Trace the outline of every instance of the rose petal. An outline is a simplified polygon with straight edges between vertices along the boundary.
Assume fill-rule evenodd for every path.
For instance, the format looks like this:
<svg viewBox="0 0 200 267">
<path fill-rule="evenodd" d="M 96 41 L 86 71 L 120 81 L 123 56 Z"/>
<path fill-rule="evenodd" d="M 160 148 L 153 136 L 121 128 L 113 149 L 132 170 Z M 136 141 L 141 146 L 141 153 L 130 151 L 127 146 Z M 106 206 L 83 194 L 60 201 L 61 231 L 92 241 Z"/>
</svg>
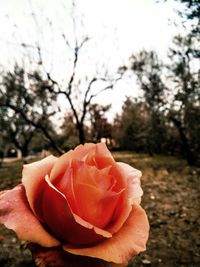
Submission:
<svg viewBox="0 0 200 267">
<path fill-rule="evenodd" d="M 125 267 L 125 265 L 111 263 L 95 258 L 80 256 L 74 255 L 65 251 L 60 247 L 52 248 L 44 248 L 40 246 L 38 246 L 34 244 L 29 244 L 28 247 L 31 250 L 32 254 L 37 266 L 42 267 L 46 266 L 51 267 L 104 267 Z"/>
<path fill-rule="evenodd" d="M 77 183 L 74 188 L 75 196 L 79 209 L 79 216 L 85 220 L 96 226 L 100 228 L 103 228 L 107 226 L 113 216 L 118 200 L 122 192 L 118 192 L 118 193 L 100 190 L 99 188 L 86 184 L 81 183 Z"/>
<path fill-rule="evenodd" d="M 74 213 L 78 214 L 79 207 L 78 206 L 77 202 L 75 198 L 74 192 L 73 181 L 72 168 L 68 168 L 62 178 L 61 180 L 60 177 L 57 177 L 57 179 L 54 179 L 53 183 L 51 180 L 52 185 L 60 192 L 66 197 L 69 204 L 70 208 L 73 212 Z"/>
<path fill-rule="evenodd" d="M 121 196 L 120 205 L 119 205 L 117 210 L 116 211 L 114 223 L 110 225 L 107 229 L 109 232 L 114 233 L 118 231 L 122 226 L 128 217 L 132 209 L 132 205 L 133 203 L 138 204 L 140 203 L 143 192 L 140 186 L 140 180 L 141 172 L 127 164 L 118 162 L 117 164 L 116 162 L 116 168 L 114 164 L 112 170 L 112 172 L 116 174 L 113 176 L 119 177 L 118 179 L 118 187 L 120 188 L 125 186 L 127 190 L 123 193 L 129 195 L 127 196 Z M 119 181 L 122 181 L 120 185 Z M 128 202 L 127 198 L 128 196 L 129 200 Z M 120 178 L 121 175 L 122 178 Z M 120 176 L 119 174 L 120 171 Z M 134 181 L 135 183 L 132 182 Z"/>
<path fill-rule="evenodd" d="M 87 155 L 90 150 L 90 153 L 95 150 L 95 144 L 93 144 L 87 143 L 89 144 L 81 145 L 77 146 L 74 150 L 71 150 L 61 156 L 57 162 L 54 165 L 51 172 L 50 179 L 52 181 L 58 177 L 62 177 L 68 167 L 71 167 L 71 162 L 74 161 L 84 161 L 85 156 Z"/>
<path fill-rule="evenodd" d="M 77 146 L 74 150 L 74 159 L 81 160 L 85 161 L 85 160 L 88 155 L 88 153 L 94 155 L 96 149 L 96 145 L 92 143 L 85 143 L 87 144 Z"/>
<path fill-rule="evenodd" d="M 20 239 L 31 241 L 46 247 L 58 246 L 61 243 L 58 241 L 48 233 L 46 231 L 34 215 L 30 209 L 29 205 L 26 198 L 25 190 L 23 185 L 19 185 L 11 190 L 5 191 L 0 194 L 0 223 L 4 224 L 6 227 L 15 231 Z"/>
<path fill-rule="evenodd" d="M 119 232 L 115 234 L 112 238 L 106 240 L 91 247 L 85 248 L 77 248 L 71 247 L 67 245 L 63 246 L 63 249 L 73 254 L 77 255 L 93 257 L 105 260 L 105 261 L 112 262 L 120 264 L 122 263 L 126 263 L 134 256 L 146 249 L 146 244 L 148 237 L 149 229 L 149 225 L 147 217 L 145 211 L 138 205 L 134 205 L 131 213 L 129 217 Z"/>
<path fill-rule="evenodd" d="M 96 153 L 95 158 L 99 168 L 104 168 L 115 163 L 115 160 L 114 160 L 112 155 L 105 144 L 106 143 L 100 143 L 96 144 Z"/>
<path fill-rule="evenodd" d="M 75 161 L 74 160 L 72 165 L 73 171 L 74 183 L 83 183 L 97 187 L 98 187 L 105 191 L 109 190 L 113 183 L 113 178 L 109 173 L 111 166 L 108 167 L 100 170 L 96 167 L 94 166 L 90 166 L 82 162 L 82 165 L 76 168 L 75 163 Z"/>
<path fill-rule="evenodd" d="M 126 221 L 130 214 L 132 210 L 132 206 L 127 200 L 127 192 L 125 191 L 123 191 L 120 196 L 117 205 L 117 207 L 114 214 L 111 223 L 105 229 L 113 234 L 119 231 L 119 230 L 123 225 L 125 221 Z"/>
<path fill-rule="evenodd" d="M 141 200 L 141 196 L 143 195 L 143 191 L 141 187 L 140 179 L 142 174 L 141 171 L 138 170 L 125 163 L 119 162 L 117 162 L 117 164 L 121 173 L 123 177 L 126 177 L 127 181 L 128 196 L 131 203 L 131 204 L 136 203 L 136 204 L 140 204 Z"/>
<path fill-rule="evenodd" d="M 54 165 L 51 172 L 50 176 L 50 180 L 52 181 L 58 177 L 62 177 L 68 167 L 71 167 L 71 161 L 85 161 L 88 163 L 86 164 L 95 165 L 100 168 L 104 168 L 114 163 L 114 160 L 111 154 L 104 143 L 95 144 L 91 143 L 85 143 L 87 144 L 77 146 L 74 150 L 71 150 L 66 153 L 59 158 L 59 159 Z"/>
<path fill-rule="evenodd" d="M 86 162 L 87 164 L 92 165 L 96 165 L 99 169 L 104 168 L 114 163 L 114 160 L 111 153 L 110 152 L 107 148 L 105 144 L 106 143 L 100 143 L 96 144 L 90 143 L 86 143 L 88 144 L 80 145 L 74 149 L 73 159 L 82 160 Z"/>
<path fill-rule="evenodd" d="M 50 174 L 50 180 L 52 181 L 57 178 L 62 177 L 65 173 L 67 169 L 71 167 L 71 162 L 73 158 L 73 150 L 71 150 L 64 154 L 60 157 L 58 159 L 53 166 L 53 167 Z"/>
<path fill-rule="evenodd" d="M 68 204 L 66 197 L 53 186 L 50 181 L 48 177 L 44 180 L 46 181 L 45 188 L 43 195 L 42 204 L 40 204 L 42 207 L 42 212 L 44 221 L 46 222 L 49 228 L 59 240 L 61 240 L 75 244 L 87 244 L 96 242 L 103 239 L 103 238 L 108 237 L 106 238 L 113 236 L 108 232 L 103 230 L 95 226 L 84 220 L 77 215 L 73 213 Z"/>
<path fill-rule="evenodd" d="M 95 145 L 93 149 L 89 150 L 88 151 L 86 155 L 85 153 L 85 160 L 86 164 L 95 166 L 100 169 L 105 168 L 112 165 L 115 162 L 113 158 L 111 153 L 110 152 L 107 148 L 105 144 L 106 143 L 99 143 Z"/>
<path fill-rule="evenodd" d="M 111 153 L 108 149 L 105 143 L 100 143 L 96 144 L 96 153 L 98 156 L 103 158 L 104 157 L 111 158 L 112 160 L 113 161 L 114 161 L 113 157 Z"/>
<path fill-rule="evenodd" d="M 22 173 L 22 182 L 24 186 L 26 191 L 26 195 L 30 206 L 34 213 L 36 214 L 35 207 L 35 201 L 36 201 L 41 198 L 40 197 L 41 191 L 43 187 L 42 185 L 44 182 L 45 175 L 49 174 L 52 168 L 52 167 L 57 160 L 57 158 L 53 156 L 49 156 L 37 162 L 36 162 L 24 165 L 24 167 Z"/>
</svg>

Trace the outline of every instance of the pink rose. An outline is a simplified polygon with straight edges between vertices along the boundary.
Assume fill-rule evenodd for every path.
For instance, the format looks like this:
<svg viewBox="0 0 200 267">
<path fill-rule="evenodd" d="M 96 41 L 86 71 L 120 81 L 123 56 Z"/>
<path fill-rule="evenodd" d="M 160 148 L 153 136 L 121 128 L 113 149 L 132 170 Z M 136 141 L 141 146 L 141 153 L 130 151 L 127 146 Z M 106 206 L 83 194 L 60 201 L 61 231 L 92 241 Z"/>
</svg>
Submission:
<svg viewBox="0 0 200 267">
<path fill-rule="evenodd" d="M 44 247 L 51 247 L 62 246 L 62 249 L 72 254 L 97 258 L 110 262 L 119 264 L 128 262 L 132 257 L 145 250 L 149 228 L 148 220 L 145 212 L 140 205 L 141 197 L 143 192 L 140 186 L 140 182 L 141 172 L 124 163 L 115 162 L 111 154 L 104 143 L 90 144 L 81 145 L 59 157 L 49 156 L 42 160 L 24 166 L 22 177 L 22 183 L 13 189 L 6 191 L 0 193 L 0 223 L 4 223 L 6 227 L 15 231 L 20 238 L 40 245 Z"/>
</svg>

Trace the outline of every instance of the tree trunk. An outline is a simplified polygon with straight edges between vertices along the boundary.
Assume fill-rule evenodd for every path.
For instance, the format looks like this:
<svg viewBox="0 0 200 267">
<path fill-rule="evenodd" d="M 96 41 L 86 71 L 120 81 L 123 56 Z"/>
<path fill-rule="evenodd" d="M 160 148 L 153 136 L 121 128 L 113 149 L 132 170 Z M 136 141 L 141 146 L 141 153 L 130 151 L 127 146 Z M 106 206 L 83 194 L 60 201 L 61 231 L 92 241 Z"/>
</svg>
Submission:
<svg viewBox="0 0 200 267">
<path fill-rule="evenodd" d="M 86 140 L 85 139 L 84 125 L 82 124 L 78 124 L 77 127 L 79 135 L 79 140 L 80 144 L 84 144 Z"/>
<path fill-rule="evenodd" d="M 22 148 L 21 146 L 22 157 L 24 158 L 28 156 L 28 146 L 25 144 Z"/>
<path fill-rule="evenodd" d="M 180 138 L 183 152 L 184 152 L 186 159 L 189 165 L 195 165 L 195 157 L 194 157 L 189 145 L 189 141 L 186 135 L 183 127 L 181 123 L 178 119 L 172 117 L 169 119 L 171 119 L 177 129 L 179 133 Z"/>
<path fill-rule="evenodd" d="M 0 150 L 0 167 L 1 167 L 3 160 L 4 156 L 4 152 Z"/>
</svg>

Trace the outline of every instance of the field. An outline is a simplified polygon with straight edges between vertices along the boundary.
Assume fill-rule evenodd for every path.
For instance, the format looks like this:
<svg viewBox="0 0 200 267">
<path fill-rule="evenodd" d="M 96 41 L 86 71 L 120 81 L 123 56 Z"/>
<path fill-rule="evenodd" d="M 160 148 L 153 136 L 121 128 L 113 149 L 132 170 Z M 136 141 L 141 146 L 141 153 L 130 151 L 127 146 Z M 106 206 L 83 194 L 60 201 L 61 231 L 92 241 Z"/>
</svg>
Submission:
<svg viewBox="0 0 200 267">
<path fill-rule="evenodd" d="M 158 156 L 154 157 L 150 157 L 146 155 L 140 155 L 127 152 L 115 152 L 113 154 L 116 160 L 126 162 L 143 171 L 142 182 L 144 193 L 142 205 L 147 212 L 149 219 L 151 228 L 149 241 L 147 247 L 147 251 L 141 254 L 130 263 L 128 267 L 140 267 L 144 266 L 161 267 L 200 267 L 200 168 L 188 167 L 185 161 L 171 157 Z M 25 248 L 27 244 L 19 241 L 13 233 L 0 226 L 0 267 L 34 267 L 30 252 Z M 19 183 L 21 176 L 22 162 L 15 162 L 11 163 L 4 163 L 0 170 L 0 190 L 9 189 Z"/>
</svg>

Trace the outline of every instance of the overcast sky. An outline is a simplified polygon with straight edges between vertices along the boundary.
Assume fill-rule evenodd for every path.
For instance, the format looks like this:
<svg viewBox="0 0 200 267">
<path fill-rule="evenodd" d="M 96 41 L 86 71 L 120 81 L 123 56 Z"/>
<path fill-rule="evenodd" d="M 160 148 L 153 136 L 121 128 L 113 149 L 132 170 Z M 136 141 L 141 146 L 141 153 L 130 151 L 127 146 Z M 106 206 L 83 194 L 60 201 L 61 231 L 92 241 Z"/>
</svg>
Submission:
<svg viewBox="0 0 200 267">
<path fill-rule="evenodd" d="M 127 63 L 130 55 L 143 49 L 155 49 L 161 58 L 165 58 L 173 36 L 180 30 L 171 23 L 175 20 L 178 21 L 178 17 L 175 11 L 177 4 L 173 0 L 169 0 L 164 4 L 156 4 L 154 0 L 77 0 L 75 12 L 72 9 L 72 1 L 68 0 L 61 1 L 57 0 L 0 0 L 0 64 L 8 68 L 16 61 L 25 61 L 26 56 L 34 60 L 37 52 L 32 48 L 28 49 L 23 49 L 19 44 L 24 43 L 30 45 L 34 45 L 38 43 L 42 48 L 45 67 L 60 78 L 64 77 L 67 69 L 69 67 L 70 53 L 66 48 L 62 35 L 64 33 L 71 46 L 73 46 L 74 37 L 73 22 L 72 16 L 76 21 L 76 37 L 80 40 L 86 35 L 91 39 L 83 50 L 80 62 L 79 71 L 81 75 L 92 72 L 96 69 L 100 72 L 104 66 L 109 73 L 114 73 L 119 66 Z M 122 103 L 126 95 L 137 95 L 137 89 L 134 90 L 130 81 L 126 81 L 123 86 L 123 91 L 120 87 L 116 89 L 115 98 L 113 98 L 113 93 L 101 96 L 98 100 L 106 104 L 112 101 L 112 114 L 119 110 Z M 30 16 L 33 11 L 37 16 Z"/>
</svg>

